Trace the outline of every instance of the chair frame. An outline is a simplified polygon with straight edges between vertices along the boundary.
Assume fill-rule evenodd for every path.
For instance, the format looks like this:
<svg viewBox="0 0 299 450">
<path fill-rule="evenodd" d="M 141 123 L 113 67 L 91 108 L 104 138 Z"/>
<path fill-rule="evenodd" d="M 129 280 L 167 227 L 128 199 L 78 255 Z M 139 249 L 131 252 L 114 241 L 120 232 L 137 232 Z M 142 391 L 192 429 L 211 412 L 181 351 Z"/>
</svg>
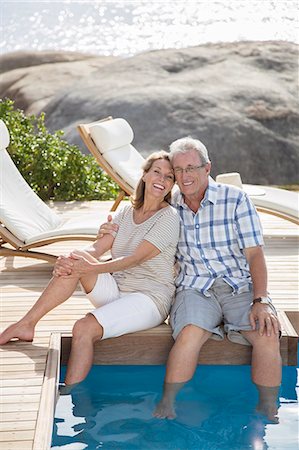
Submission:
<svg viewBox="0 0 299 450">
<path fill-rule="evenodd" d="M 116 210 L 118 206 L 125 196 L 129 196 L 133 194 L 133 189 L 114 169 L 104 158 L 101 154 L 98 148 L 95 144 L 90 134 L 90 130 L 89 128 L 92 124 L 114 119 L 110 115 L 109 117 L 87 124 L 79 124 L 77 127 L 79 133 L 85 145 L 91 153 L 95 158 L 99 165 L 107 174 L 113 181 L 119 185 L 120 189 L 119 193 L 111 209 L 112 212 Z"/>
<path fill-rule="evenodd" d="M 48 238 L 43 239 L 29 244 L 26 244 L 9 231 L 0 221 L 0 256 L 6 257 L 11 256 L 18 256 L 39 259 L 47 261 L 51 263 L 55 263 L 57 256 L 50 253 L 43 252 L 39 252 L 31 251 L 32 248 L 36 248 L 48 245 L 62 241 L 80 240 L 83 241 L 94 241 L 96 236 L 94 235 L 62 235 L 54 237 Z M 5 247 L 8 243 L 11 247 Z"/>
</svg>

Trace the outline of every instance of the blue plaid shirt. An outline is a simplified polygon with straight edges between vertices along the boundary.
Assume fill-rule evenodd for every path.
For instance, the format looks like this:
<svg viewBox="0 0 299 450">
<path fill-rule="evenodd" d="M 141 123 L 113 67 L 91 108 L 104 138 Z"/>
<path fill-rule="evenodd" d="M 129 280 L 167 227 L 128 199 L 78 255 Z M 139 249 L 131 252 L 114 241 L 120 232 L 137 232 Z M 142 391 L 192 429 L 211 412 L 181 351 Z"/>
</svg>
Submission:
<svg viewBox="0 0 299 450">
<path fill-rule="evenodd" d="M 235 187 L 217 183 L 209 176 L 209 183 L 204 198 L 201 203 L 199 210 L 195 213 L 185 204 L 183 195 L 179 192 L 175 193 L 173 199 L 173 205 L 179 212 L 181 219 L 181 227 L 176 258 L 178 274 L 176 280 L 177 291 L 190 288 L 195 288 L 205 295 L 209 296 L 208 290 L 217 278 L 221 278 L 232 287 L 234 293 L 248 291 L 251 283 L 251 278 L 248 264 L 243 251 L 244 248 L 264 245 L 261 224 L 255 208 L 245 192 Z"/>
</svg>

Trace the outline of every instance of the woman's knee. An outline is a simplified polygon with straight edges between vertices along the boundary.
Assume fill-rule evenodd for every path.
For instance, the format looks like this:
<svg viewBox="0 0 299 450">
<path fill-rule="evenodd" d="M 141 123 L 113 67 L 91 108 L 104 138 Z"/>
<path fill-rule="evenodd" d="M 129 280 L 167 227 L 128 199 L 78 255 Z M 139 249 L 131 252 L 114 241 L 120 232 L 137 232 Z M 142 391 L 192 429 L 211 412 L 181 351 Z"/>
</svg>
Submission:
<svg viewBox="0 0 299 450">
<path fill-rule="evenodd" d="M 76 321 L 73 327 L 72 334 L 73 338 L 78 339 L 83 339 L 95 341 L 101 339 L 103 333 L 103 329 L 102 327 L 92 314 L 88 314 L 87 316 L 83 318 Z"/>
</svg>

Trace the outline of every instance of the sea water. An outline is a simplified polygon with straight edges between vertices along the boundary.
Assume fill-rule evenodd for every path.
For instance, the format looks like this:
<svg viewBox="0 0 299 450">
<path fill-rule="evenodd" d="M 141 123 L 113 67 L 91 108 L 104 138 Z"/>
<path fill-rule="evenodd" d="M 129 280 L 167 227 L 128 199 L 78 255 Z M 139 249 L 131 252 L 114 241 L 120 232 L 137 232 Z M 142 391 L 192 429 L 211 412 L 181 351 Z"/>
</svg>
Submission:
<svg viewBox="0 0 299 450">
<path fill-rule="evenodd" d="M 147 50 L 186 47 L 211 42 L 223 42 L 249 40 L 284 40 L 299 43 L 299 2 L 291 0 L 220 0 L 188 1 L 174 0 L 109 0 L 93 1 L 83 0 L 79 1 L 67 0 L 63 1 L 51 0 L 1 0 L 0 5 L 0 54 L 21 50 L 64 50 L 103 55 L 130 56 Z"/>
<path fill-rule="evenodd" d="M 257 394 L 255 386 L 250 382 L 250 366 L 199 366 L 194 377 L 177 395 L 176 420 L 161 420 L 151 416 L 160 397 L 165 371 L 165 366 L 94 366 L 86 380 L 82 383 L 69 395 L 61 396 L 58 401 L 55 416 L 52 449 L 69 450 L 97 449 L 176 450 L 298 450 L 298 367 L 284 367 L 278 410 L 279 424 L 274 424 L 256 412 Z M 65 367 L 61 373 L 63 379 Z"/>
</svg>

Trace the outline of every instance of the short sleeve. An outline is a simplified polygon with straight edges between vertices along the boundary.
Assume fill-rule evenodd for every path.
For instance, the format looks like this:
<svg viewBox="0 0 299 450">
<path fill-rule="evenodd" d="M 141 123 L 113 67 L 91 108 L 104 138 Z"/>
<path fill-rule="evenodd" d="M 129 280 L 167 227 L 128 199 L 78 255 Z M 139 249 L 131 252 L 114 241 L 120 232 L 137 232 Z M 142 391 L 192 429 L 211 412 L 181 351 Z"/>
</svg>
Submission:
<svg viewBox="0 0 299 450">
<path fill-rule="evenodd" d="M 156 220 L 154 224 L 146 234 L 145 233 L 144 239 L 152 244 L 156 247 L 161 251 L 163 251 L 171 245 L 176 246 L 178 242 L 180 229 L 180 218 L 176 210 L 171 207 L 167 207 L 162 215 Z"/>
<path fill-rule="evenodd" d="M 262 229 L 261 223 L 257 212 L 255 207 L 249 198 L 247 194 L 244 193 L 239 202 L 236 208 L 236 227 L 238 238 L 238 243 L 241 249 L 246 248 L 264 245 Z"/>
<path fill-rule="evenodd" d="M 121 223 L 125 218 L 131 207 L 129 206 L 131 205 L 126 205 L 121 208 L 120 208 L 114 213 L 113 214 L 113 223 L 120 225 Z"/>
</svg>

